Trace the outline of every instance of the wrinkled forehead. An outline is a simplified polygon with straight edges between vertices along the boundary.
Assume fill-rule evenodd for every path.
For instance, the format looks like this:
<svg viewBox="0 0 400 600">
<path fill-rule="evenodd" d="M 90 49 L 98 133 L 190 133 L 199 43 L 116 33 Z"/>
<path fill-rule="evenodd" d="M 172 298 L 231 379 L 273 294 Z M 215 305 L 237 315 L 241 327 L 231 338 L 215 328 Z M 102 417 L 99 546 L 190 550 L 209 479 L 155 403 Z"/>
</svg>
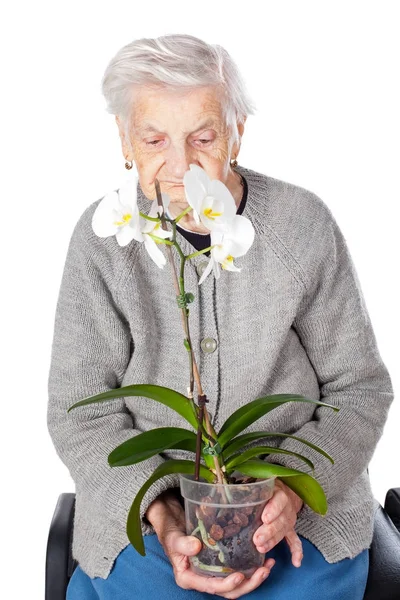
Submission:
<svg viewBox="0 0 400 600">
<path fill-rule="evenodd" d="M 141 133 L 156 133 L 163 132 L 169 126 L 177 125 L 182 133 L 189 134 L 208 128 L 221 128 L 223 121 L 222 107 L 216 89 L 201 88 L 198 90 L 185 93 L 172 91 L 168 89 L 143 89 L 136 95 L 133 108 L 132 121 L 135 130 Z"/>
<path fill-rule="evenodd" d="M 154 123 L 147 120 L 145 120 L 140 123 L 138 128 L 140 132 L 145 133 L 153 133 L 162 132 L 162 128 L 163 126 L 155 121 Z M 187 134 L 194 133 L 201 130 L 218 126 L 219 124 L 217 119 L 213 118 L 209 118 L 197 124 L 194 130 L 190 128 L 189 130 L 183 130 L 182 133 Z"/>
</svg>

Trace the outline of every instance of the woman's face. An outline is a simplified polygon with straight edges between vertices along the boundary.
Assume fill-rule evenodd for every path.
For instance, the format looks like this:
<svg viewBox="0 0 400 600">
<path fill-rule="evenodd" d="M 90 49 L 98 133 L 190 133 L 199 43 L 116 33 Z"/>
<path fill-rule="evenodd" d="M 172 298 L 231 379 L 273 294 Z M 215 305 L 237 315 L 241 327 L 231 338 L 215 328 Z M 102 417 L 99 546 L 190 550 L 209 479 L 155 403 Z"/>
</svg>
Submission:
<svg viewBox="0 0 400 600">
<path fill-rule="evenodd" d="M 222 117 L 220 103 L 213 87 L 205 87 L 185 94 L 162 89 L 141 88 L 136 98 L 132 124 L 131 138 L 132 152 L 126 145 L 118 116 L 116 119 L 119 127 L 124 155 L 128 160 L 134 160 L 138 173 L 141 188 L 148 199 L 153 201 L 156 197 L 155 178 L 159 180 L 161 192 L 166 192 L 179 211 L 187 207 L 184 192 L 183 177 L 191 162 L 203 168 L 211 179 L 220 179 L 230 190 L 237 186 L 238 175 L 231 170 L 230 159 L 237 156 L 239 147 L 230 143 L 225 122 Z M 243 133 L 243 126 L 238 124 L 239 136 Z"/>
</svg>

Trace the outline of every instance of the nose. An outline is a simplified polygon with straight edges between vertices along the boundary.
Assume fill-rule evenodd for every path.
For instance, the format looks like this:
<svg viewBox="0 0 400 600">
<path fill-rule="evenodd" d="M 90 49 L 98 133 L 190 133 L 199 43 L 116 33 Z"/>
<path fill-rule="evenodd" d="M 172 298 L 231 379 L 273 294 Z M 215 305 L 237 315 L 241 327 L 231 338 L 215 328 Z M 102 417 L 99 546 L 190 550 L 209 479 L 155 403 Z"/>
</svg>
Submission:
<svg viewBox="0 0 400 600">
<path fill-rule="evenodd" d="M 166 155 L 165 159 L 166 165 L 166 169 L 169 175 L 169 180 L 183 183 L 183 179 L 185 172 L 189 170 L 189 166 L 191 163 L 198 164 L 198 160 L 196 158 L 196 151 L 183 142 L 183 143 L 175 142 L 177 143 L 171 143 L 166 151 Z"/>
</svg>

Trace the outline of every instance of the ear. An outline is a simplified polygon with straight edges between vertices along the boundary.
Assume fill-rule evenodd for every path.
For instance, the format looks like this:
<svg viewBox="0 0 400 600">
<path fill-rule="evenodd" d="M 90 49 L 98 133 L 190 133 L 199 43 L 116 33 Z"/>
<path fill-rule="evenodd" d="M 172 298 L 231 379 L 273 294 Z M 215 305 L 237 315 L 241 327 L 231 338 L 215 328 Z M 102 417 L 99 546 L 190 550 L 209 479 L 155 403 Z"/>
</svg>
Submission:
<svg viewBox="0 0 400 600">
<path fill-rule="evenodd" d="M 241 139 L 243 135 L 244 129 L 244 123 L 241 123 L 237 122 L 237 127 L 239 135 L 239 143 L 235 142 L 232 148 L 232 152 L 235 157 L 239 154 L 241 142 Z M 246 116 L 244 120 L 245 122 L 246 120 Z"/>
<path fill-rule="evenodd" d="M 240 137 L 244 136 L 243 135 L 244 129 L 244 124 L 247 119 L 247 117 L 244 117 L 244 122 L 242 123 L 237 122 L 237 126 Z"/>
</svg>

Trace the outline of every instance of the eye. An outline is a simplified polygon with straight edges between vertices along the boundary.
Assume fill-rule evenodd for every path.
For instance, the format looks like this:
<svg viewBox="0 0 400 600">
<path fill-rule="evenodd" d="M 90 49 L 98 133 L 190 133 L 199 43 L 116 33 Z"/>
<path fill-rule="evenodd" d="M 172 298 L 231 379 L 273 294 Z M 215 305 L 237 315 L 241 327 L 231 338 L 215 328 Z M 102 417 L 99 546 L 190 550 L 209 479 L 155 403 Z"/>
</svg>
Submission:
<svg viewBox="0 0 400 600">
<path fill-rule="evenodd" d="M 145 143 L 147 145 L 157 146 L 163 140 L 153 140 Z M 199 141 L 202 145 L 206 145 L 212 142 L 212 140 L 204 139 L 200 139 L 196 141 Z"/>
</svg>

